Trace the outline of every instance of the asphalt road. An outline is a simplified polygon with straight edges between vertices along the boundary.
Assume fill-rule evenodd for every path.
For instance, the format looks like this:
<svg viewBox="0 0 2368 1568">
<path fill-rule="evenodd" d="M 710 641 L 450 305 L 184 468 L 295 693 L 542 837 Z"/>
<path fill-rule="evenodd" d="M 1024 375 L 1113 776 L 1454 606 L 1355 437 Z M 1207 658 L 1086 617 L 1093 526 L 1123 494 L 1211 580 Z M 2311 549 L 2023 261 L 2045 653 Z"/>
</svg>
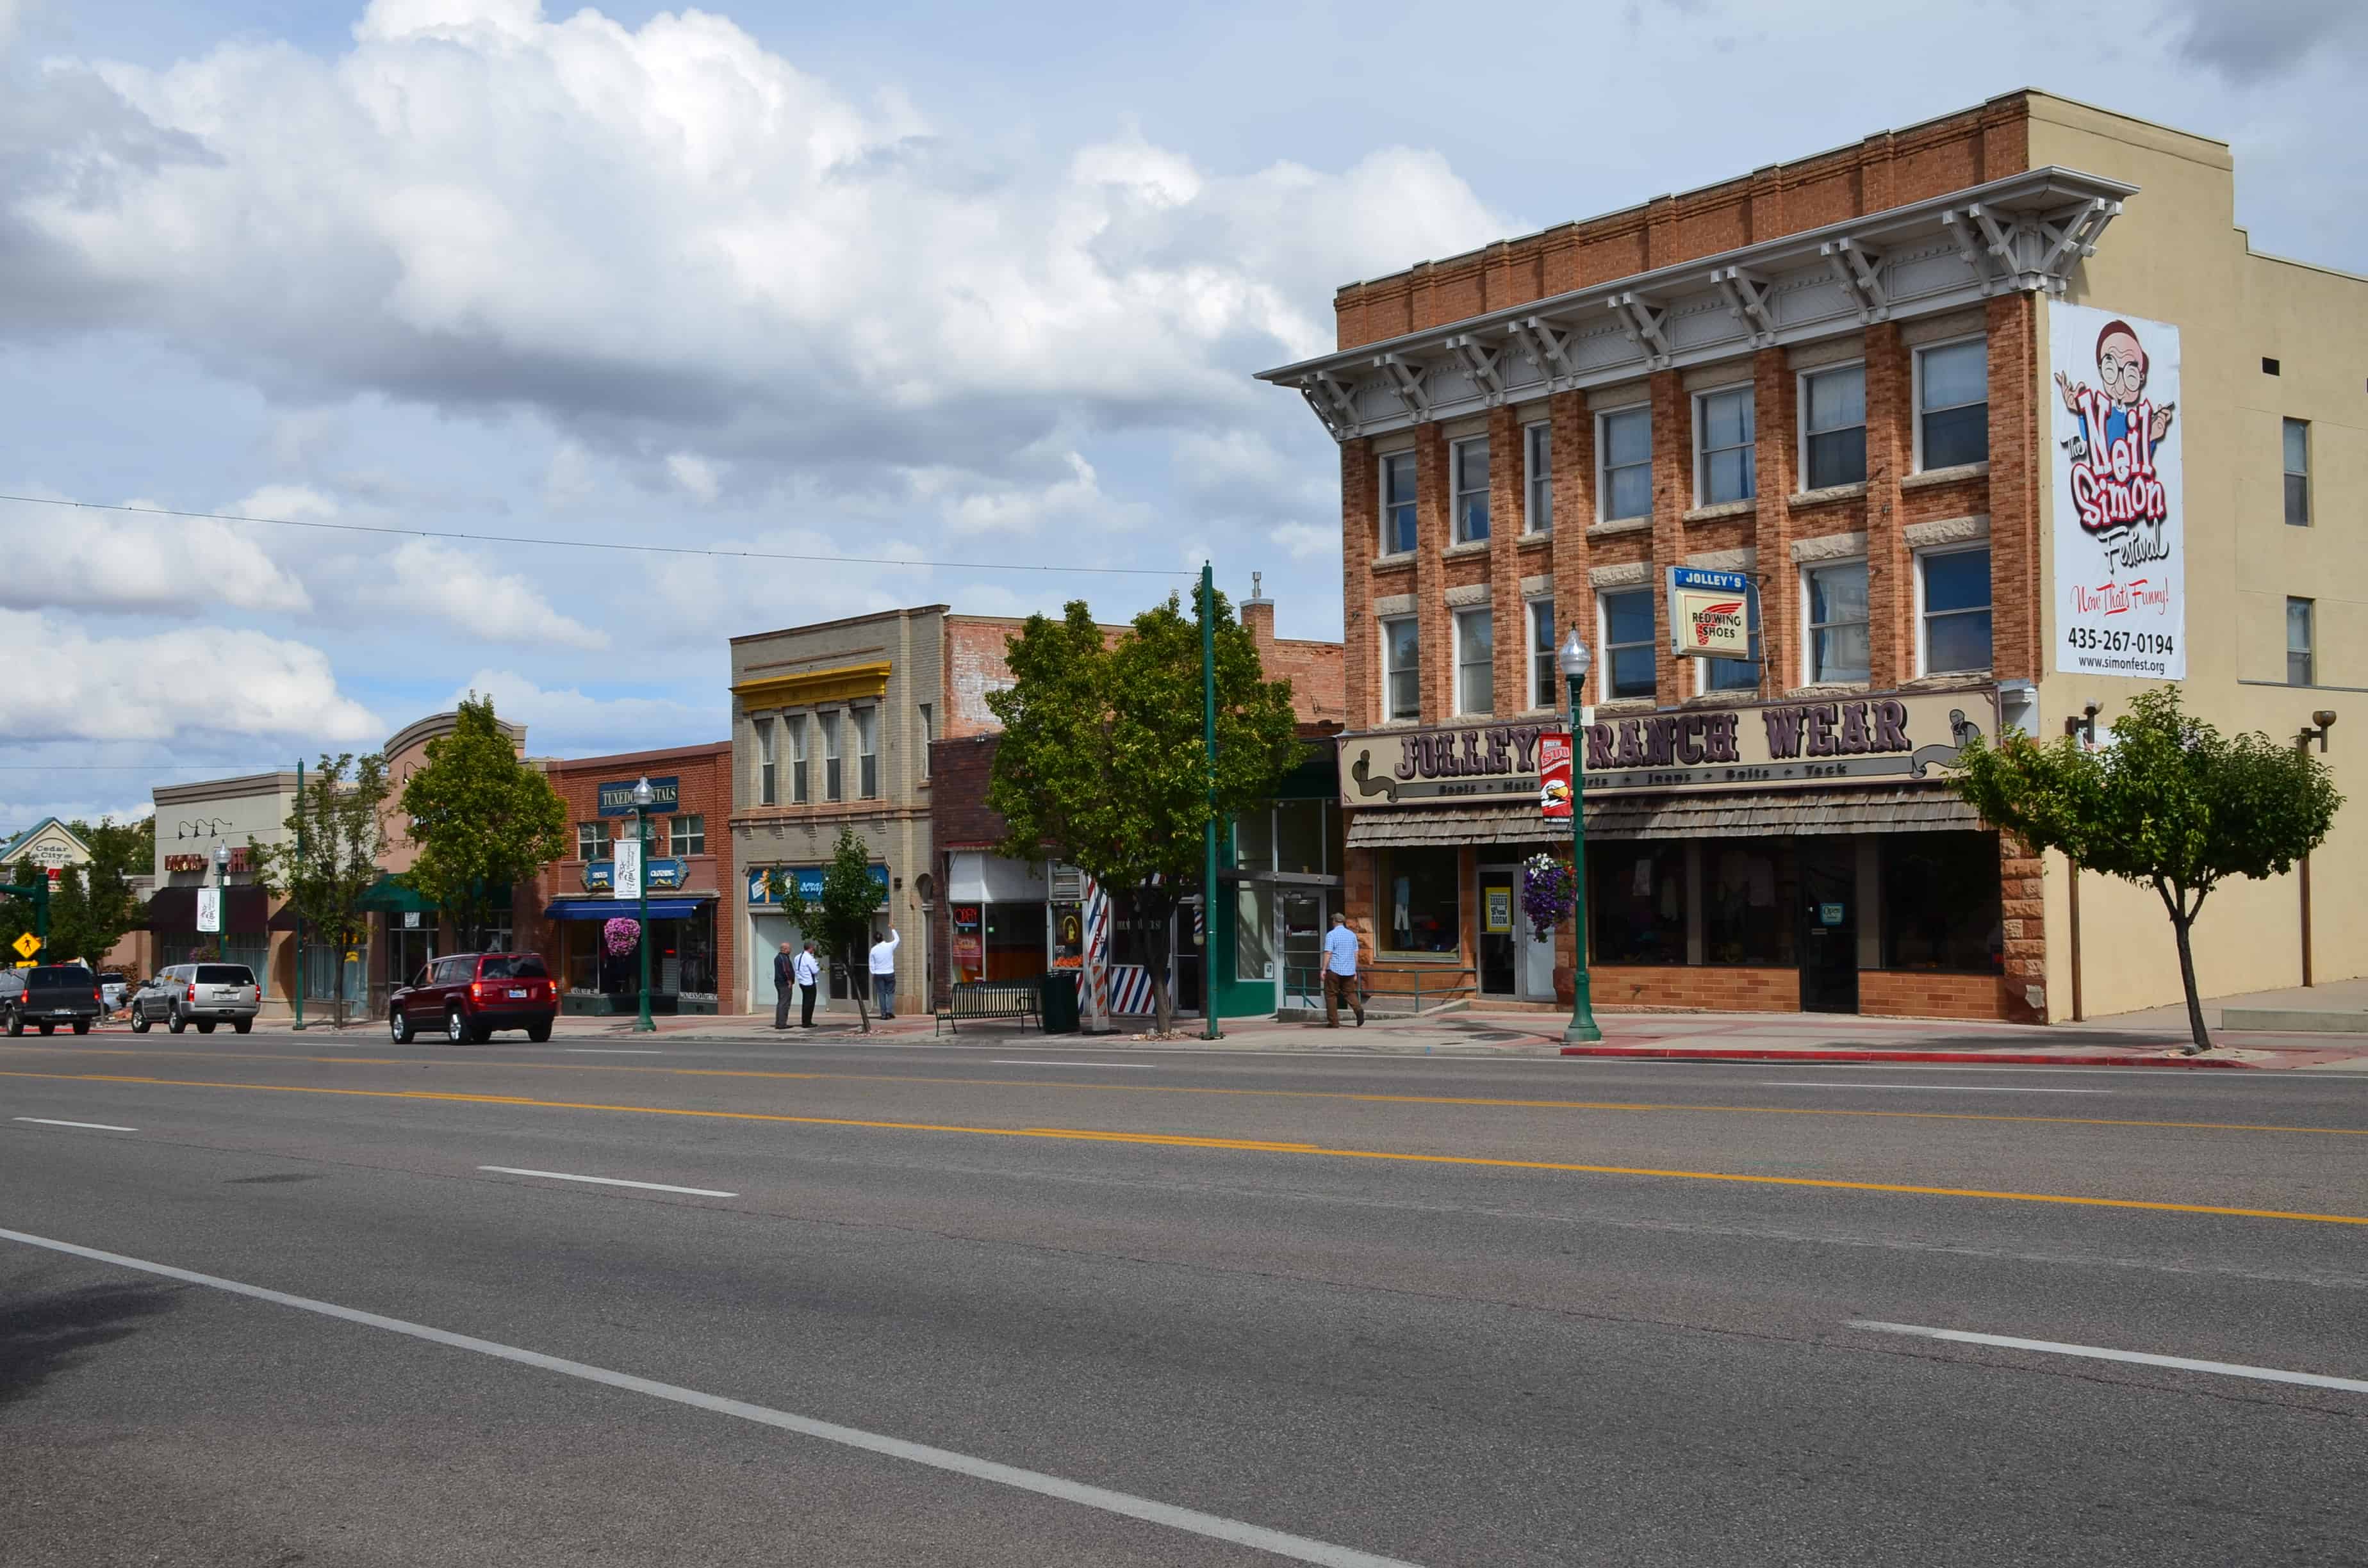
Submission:
<svg viewBox="0 0 2368 1568">
<path fill-rule="evenodd" d="M 450 1046 L 267 1034 L 169 1038 L 113 1033 L 0 1046 L 0 1560 L 30 1564 L 1212 1564 L 2328 1563 L 2368 1561 L 2368 1078 L 2287 1074 L 1961 1070 L 1091 1051 L 1026 1037 L 954 1047 L 754 1041 Z"/>
</svg>

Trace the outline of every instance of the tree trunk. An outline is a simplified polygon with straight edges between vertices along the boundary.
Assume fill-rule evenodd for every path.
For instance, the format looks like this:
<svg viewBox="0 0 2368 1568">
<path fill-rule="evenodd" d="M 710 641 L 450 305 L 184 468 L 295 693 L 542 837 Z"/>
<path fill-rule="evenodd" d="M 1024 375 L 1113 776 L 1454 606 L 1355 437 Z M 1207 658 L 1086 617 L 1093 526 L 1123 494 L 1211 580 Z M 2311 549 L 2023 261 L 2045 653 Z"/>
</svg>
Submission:
<svg viewBox="0 0 2368 1568">
<path fill-rule="evenodd" d="M 867 1006 L 870 979 L 867 963 L 860 971 L 852 960 L 843 960 L 843 967 L 848 977 L 850 994 L 857 1002 L 860 1032 L 868 1034 L 870 1020 Z"/>
<path fill-rule="evenodd" d="M 2191 937 L 2194 912 L 2174 904 L 2171 913 L 2182 983 L 2192 1041 L 2182 1053 L 2194 1054 L 2212 1051 L 2213 1043 L 2204 1022 L 2195 972 Z"/>
</svg>

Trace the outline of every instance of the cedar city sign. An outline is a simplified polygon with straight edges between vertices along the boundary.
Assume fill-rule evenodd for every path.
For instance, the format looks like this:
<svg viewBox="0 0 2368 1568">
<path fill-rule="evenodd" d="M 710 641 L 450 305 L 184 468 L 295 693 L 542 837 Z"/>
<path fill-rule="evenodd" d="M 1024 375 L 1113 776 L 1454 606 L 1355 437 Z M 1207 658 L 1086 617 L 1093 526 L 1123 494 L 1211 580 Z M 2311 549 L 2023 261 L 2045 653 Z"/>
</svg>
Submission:
<svg viewBox="0 0 2368 1568">
<path fill-rule="evenodd" d="M 1578 750 L 1588 795 L 1631 790 L 1720 790 L 1777 788 L 1797 784 L 1937 778 L 1952 771 L 1967 739 L 1997 734 L 1997 697 L 1990 687 L 1932 693 L 1903 693 L 1736 707 L 1693 706 L 1600 720 L 1581 728 Z M 1474 724 L 1342 735 L 1338 743 L 1342 803 L 1349 808 L 1537 801 L 1542 787 L 1540 738 L 1564 735 L 1562 724 Z"/>
</svg>

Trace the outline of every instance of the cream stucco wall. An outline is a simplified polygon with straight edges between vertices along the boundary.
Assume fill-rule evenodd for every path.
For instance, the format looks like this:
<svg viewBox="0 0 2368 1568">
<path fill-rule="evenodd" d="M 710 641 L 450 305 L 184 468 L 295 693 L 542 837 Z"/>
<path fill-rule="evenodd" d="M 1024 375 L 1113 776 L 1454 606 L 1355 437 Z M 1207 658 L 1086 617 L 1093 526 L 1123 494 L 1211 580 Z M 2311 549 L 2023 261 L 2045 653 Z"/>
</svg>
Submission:
<svg viewBox="0 0 2368 1568">
<path fill-rule="evenodd" d="M 2185 472 L 2187 706 L 2223 730 L 2259 730 L 2288 741 L 2318 708 L 2340 712 L 2328 760 L 2354 801 L 2313 863 L 2316 973 L 2323 981 L 2368 973 L 2368 549 L 2362 544 L 2368 421 L 2368 280 L 2253 254 L 2234 222 L 2234 165 L 2226 145 L 2034 93 L 2031 96 L 2031 160 L 2121 178 L 2140 187 L 2075 275 L 2069 301 L 2177 324 L 2181 345 L 2180 426 Z M 2086 874 L 2080 881 L 2083 1010 L 2090 1017 L 2179 1000 L 2180 987 L 2170 928 L 2154 892 Z M 2226 883 L 2205 907 L 2195 942 L 2200 983 L 2206 995 L 2296 984 L 2301 977 L 2298 879 Z M 2123 676 L 2048 674 L 2041 680 L 2041 726 L 2050 736 L 2088 700 L 2100 702 L 2106 726 L 2147 683 Z M 2282 419 L 2313 421 L 2314 528 L 2294 528 L 2283 522 Z M 2069 1017 L 2072 995 L 2066 867 L 2051 855 L 2046 881 L 2050 1014 Z M 2317 600 L 2317 687 L 2284 686 L 2284 599 L 2291 595 Z M 2050 540 L 2064 477 L 2044 423 L 2040 537 Z M 2035 400 L 2044 422 L 2054 401 L 2043 304 Z M 2046 580 L 2042 643 L 2053 666 L 2055 584 Z M 2262 358 L 2281 360 L 2281 375 L 2264 374 Z"/>
</svg>

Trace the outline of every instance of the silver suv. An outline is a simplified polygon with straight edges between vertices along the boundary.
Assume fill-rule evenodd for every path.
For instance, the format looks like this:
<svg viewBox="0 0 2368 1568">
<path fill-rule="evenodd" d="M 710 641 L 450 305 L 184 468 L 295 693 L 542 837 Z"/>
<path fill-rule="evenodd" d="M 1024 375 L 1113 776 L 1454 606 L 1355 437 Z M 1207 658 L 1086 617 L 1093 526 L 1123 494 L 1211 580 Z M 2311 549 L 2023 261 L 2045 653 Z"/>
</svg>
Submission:
<svg viewBox="0 0 2368 1568">
<path fill-rule="evenodd" d="M 169 966 L 156 974 L 131 998 L 131 1028 L 142 1034 L 160 1020 L 176 1034 L 193 1023 L 201 1033 L 211 1033 L 218 1022 L 229 1021 L 239 1034 L 249 1033 L 260 1006 L 260 988 L 254 973 L 246 965 L 227 963 L 196 963 Z"/>
</svg>

